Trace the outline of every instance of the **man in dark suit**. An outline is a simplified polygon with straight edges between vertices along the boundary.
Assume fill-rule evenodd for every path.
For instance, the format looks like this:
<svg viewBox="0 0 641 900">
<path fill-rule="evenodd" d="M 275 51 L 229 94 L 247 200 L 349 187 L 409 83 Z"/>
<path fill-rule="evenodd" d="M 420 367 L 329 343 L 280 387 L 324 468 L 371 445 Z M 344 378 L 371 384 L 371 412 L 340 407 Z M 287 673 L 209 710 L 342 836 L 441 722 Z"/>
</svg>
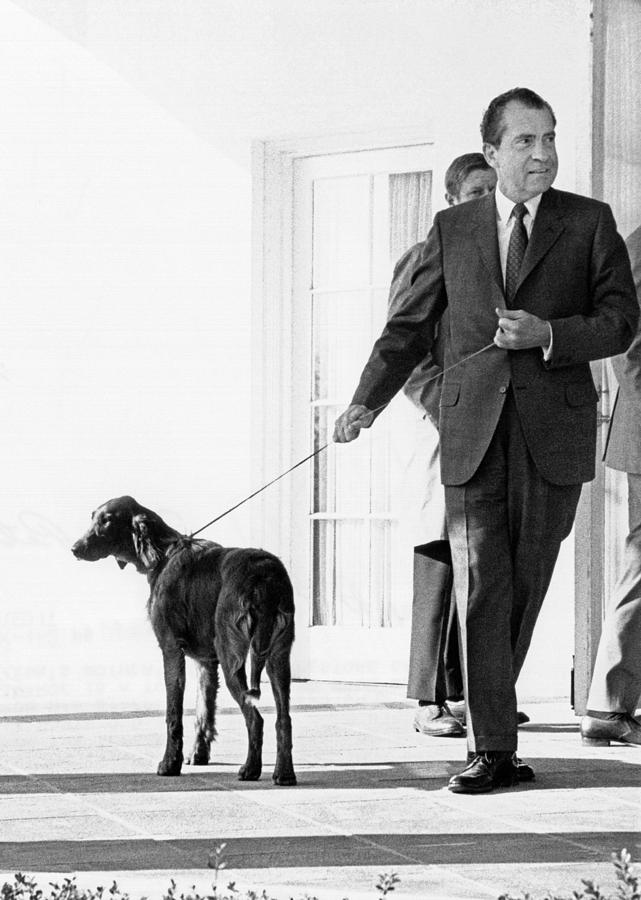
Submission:
<svg viewBox="0 0 641 900">
<path fill-rule="evenodd" d="M 444 483 L 448 532 L 452 553 L 467 705 L 468 766 L 448 783 L 454 792 L 477 793 L 518 782 L 516 682 L 562 541 L 571 530 L 582 483 L 594 477 L 597 397 L 588 362 L 624 352 L 636 331 L 638 310 L 627 252 L 607 204 L 551 188 L 558 168 L 553 109 L 529 89 L 516 88 L 492 100 L 481 125 L 485 157 L 499 176 L 495 195 L 438 212 L 407 290 L 374 346 L 351 403 L 335 424 L 334 440 L 351 441 L 392 398 L 433 345 L 436 324 L 448 309 L 440 410 L 441 478 Z"/>
<path fill-rule="evenodd" d="M 613 360 L 613 367 L 619 384 L 608 435 L 605 458 L 607 466 L 627 473 L 629 533 L 626 540 L 622 572 L 606 611 L 588 698 L 588 710 L 581 723 L 582 741 L 587 745 L 607 746 L 611 741 L 641 746 L 641 723 L 634 715 L 641 702 L 641 328 L 635 338 L 625 354 Z M 641 304 L 641 226 L 627 240 L 638 297 Z"/>
</svg>

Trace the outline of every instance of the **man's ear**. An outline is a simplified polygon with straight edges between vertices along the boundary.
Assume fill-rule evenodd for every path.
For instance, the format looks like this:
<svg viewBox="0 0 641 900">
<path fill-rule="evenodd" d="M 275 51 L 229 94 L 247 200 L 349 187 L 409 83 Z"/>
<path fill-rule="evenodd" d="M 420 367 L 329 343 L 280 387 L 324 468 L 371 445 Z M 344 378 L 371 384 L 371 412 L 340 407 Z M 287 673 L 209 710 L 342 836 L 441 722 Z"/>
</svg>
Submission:
<svg viewBox="0 0 641 900">
<path fill-rule="evenodd" d="M 445 199 L 449 207 L 450 206 L 454 206 L 455 204 L 456 199 L 451 193 L 447 192 L 445 194 Z"/>
<path fill-rule="evenodd" d="M 132 521 L 132 532 L 134 547 L 139 560 L 145 569 L 152 569 L 161 561 L 161 554 L 159 549 L 154 542 L 152 531 L 153 523 L 147 516 L 141 514 L 135 516 Z"/>
<path fill-rule="evenodd" d="M 493 168 L 496 168 L 496 160 L 497 148 L 492 144 L 487 142 L 483 144 L 483 154 L 487 163 Z"/>
</svg>

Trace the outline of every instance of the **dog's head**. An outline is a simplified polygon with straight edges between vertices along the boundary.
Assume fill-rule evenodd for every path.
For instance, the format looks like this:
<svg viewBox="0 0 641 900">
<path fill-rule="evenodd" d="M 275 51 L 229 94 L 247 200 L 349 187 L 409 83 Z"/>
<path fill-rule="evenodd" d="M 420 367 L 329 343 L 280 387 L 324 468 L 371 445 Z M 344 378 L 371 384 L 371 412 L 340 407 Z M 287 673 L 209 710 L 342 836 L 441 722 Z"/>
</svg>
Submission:
<svg viewBox="0 0 641 900">
<path fill-rule="evenodd" d="M 163 537 L 172 532 L 159 516 L 142 506 L 130 496 L 111 499 L 93 511 L 91 528 L 70 548 L 77 559 L 93 562 L 113 555 L 121 569 L 129 563 L 133 564 L 139 572 L 147 573 L 158 565 L 162 557 L 160 545 Z"/>
</svg>

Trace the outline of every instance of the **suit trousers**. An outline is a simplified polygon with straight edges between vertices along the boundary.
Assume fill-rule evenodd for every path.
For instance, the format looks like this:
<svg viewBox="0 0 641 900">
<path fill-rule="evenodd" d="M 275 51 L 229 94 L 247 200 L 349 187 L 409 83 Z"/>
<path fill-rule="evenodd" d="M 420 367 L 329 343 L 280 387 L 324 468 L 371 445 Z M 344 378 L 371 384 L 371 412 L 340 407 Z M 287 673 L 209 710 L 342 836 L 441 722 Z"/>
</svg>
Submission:
<svg viewBox="0 0 641 900">
<path fill-rule="evenodd" d="M 622 572 L 606 611 L 587 703 L 588 711 L 621 712 L 633 715 L 641 702 L 641 474 L 628 473 L 628 503 L 629 533 L 626 539 Z"/>
<path fill-rule="evenodd" d="M 452 551 L 456 599 L 461 632 L 461 653 L 467 709 L 468 750 L 473 751 L 514 751 L 517 747 L 517 715 L 515 683 L 528 650 L 539 611 L 548 588 L 561 544 L 572 528 L 582 484 L 556 485 L 541 477 L 528 451 L 512 391 L 509 387 L 499 422 L 484 458 L 472 479 L 461 485 L 446 485 L 445 491 L 448 534 Z"/>
<path fill-rule="evenodd" d="M 458 699 L 463 695 L 463 685 L 459 653 L 458 622 L 453 594 L 453 579 L 450 548 L 447 540 L 438 540 L 414 547 L 414 592 L 407 697 L 435 703 L 441 706 L 447 698 Z"/>
</svg>

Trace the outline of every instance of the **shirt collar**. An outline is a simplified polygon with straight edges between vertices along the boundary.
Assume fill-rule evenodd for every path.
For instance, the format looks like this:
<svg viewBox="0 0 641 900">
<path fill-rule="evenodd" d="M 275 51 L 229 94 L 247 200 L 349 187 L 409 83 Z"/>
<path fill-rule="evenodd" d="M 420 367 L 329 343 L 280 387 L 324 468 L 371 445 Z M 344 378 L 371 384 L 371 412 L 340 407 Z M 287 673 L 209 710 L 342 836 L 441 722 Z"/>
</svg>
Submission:
<svg viewBox="0 0 641 900">
<path fill-rule="evenodd" d="M 504 195 L 497 186 L 495 193 L 495 200 L 499 219 L 506 225 L 513 210 L 515 203 Z M 533 222 L 537 213 L 542 196 L 542 193 L 525 201 L 525 205 Z"/>
</svg>

